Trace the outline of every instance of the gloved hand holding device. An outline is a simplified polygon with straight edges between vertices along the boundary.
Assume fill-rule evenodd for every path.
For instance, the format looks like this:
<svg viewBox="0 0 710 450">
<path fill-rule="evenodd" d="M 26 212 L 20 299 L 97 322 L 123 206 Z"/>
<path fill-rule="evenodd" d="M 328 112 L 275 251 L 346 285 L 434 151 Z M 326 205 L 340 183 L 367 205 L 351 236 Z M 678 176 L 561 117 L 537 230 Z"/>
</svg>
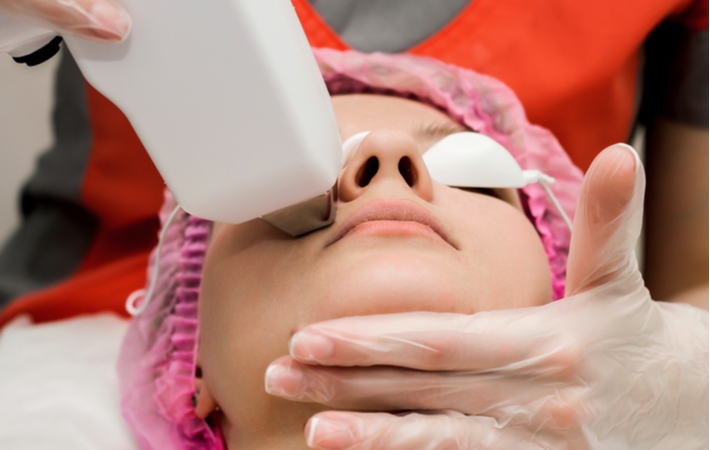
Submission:
<svg viewBox="0 0 710 450">
<path fill-rule="evenodd" d="M 686 305 L 662 303 L 651 300 L 638 268 L 633 248 L 641 230 L 645 175 L 636 154 L 623 145 L 615 145 L 601 153 L 585 177 L 573 229 L 565 299 L 541 307 L 477 313 L 472 316 L 423 312 L 346 318 L 310 325 L 292 337 L 289 355 L 273 362 L 290 370 L 266 372 L 275 376 L 266 379 L 268 392 L 296 401 L 314 401 L 339 409 L 369 412 L 328 411 L 312 416 L 304 432 L 309 447 L 316 449 L 521 449 L 700 449 L 708 446 L 708 313 Z"/>
<path fill-rule="evenodd" d="M 15 18 L 62 33 L 67 32 L 84 37 L 107 41 L 122 41 L 128 34 L 131 27 L 131 18 L 118 0 L 0 0 L 0 11 Z"/>
</svg>

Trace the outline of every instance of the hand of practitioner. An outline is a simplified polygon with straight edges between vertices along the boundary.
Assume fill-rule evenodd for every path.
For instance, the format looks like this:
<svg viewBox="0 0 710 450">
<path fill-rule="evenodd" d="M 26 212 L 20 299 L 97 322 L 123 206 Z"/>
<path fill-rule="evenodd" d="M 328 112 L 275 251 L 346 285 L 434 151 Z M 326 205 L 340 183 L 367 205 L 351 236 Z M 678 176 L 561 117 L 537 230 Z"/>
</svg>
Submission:
<svg viewBox="0 0 710 450">
<path fill-rule="evenodd" d="M 615 145 L 601 153 L 585 178 L 573 228 L 565 299 L 544 306 L 465 315 L 433 313 L 411 313 L 345 318 L 310 325 L 292 337 L 289 355 L 271 363 L 288 369 L 267 371 L 267 391 L 287 399 L 321 403 L 342 411 L 327 411 L 313 416 L 304 428 L 308 447 L 315 449 L 387 449 L 391 450 L 450 449 L 700 449 L 708 446 L 708 313 L 686 305 L 655 302 L 650 297 L 637 266 L 633 248 L 640 233 L 645 176 L 637 156 L 624 145 Z"/>
<path fill-rule="evenodd" d="M 122 41 L 128 34 L 131 27 L 131 18 L 118 0 L 0 0 L 0 11 L 18 20 L 24 21 L 60 32 L 67 32 L 86 37 L 104 41 Z"/>
</svg>

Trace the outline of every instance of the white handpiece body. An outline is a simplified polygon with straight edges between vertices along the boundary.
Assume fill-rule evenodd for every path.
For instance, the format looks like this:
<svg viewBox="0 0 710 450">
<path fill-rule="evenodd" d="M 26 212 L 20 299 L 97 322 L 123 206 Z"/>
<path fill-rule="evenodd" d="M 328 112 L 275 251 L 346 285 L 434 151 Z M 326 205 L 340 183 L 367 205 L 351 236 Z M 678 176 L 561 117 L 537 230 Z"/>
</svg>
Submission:
<svg viewBox="0 0 710 450">
<path fill-rule="evenodd" d="M 342 153 L 338 129 L 330 99 L 307 40 L 289 0 L 138 0 L 122 0 L 133 20 L 131 34 L 122 43 L 99 43 L 67 34 L 63 37 L 86 79 L 125 113 L 177 201 L 187 212 L 206 219 L 230 223 L 240 223 L 323 194 L 333 186 L 342 164 Z"/>
</svg>

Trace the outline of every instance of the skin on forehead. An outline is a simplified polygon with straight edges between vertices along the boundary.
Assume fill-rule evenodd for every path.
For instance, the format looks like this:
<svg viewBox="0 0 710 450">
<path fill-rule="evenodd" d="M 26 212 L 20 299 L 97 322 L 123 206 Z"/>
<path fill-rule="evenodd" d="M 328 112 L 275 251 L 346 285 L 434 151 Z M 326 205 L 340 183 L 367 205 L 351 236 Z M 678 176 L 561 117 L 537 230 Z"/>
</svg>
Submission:
<svg viewBox="0 0 710 450">
<path fill-rule="evenodd" d="M 340 134 L 343 141 L 361 131 L 378 129 L 383 127 L 382 116 L 388 117 L 387 127 L 408 130 L 417 138 L 423 152 L 432 145 L 447 135 L 458 132 L 469 131 L 467 127 L 455 121 L 443 112 L 413 100 L 396 97 L 362 94 L 332 96 L 332 101 L 337 111 Z M 407 116 L 401 113 L 403 108 L 412 108 L 417 110 L 418 117 Z M 372 114 L 373 108 L 378 114 Z"/>
<path fill-rule="evenodd" d="M 249 449 L 266 448 L 306 449 L 302 428 L 310 416 L 328 408 L 320 404 L 291 402 L 265 394 L 264 373 L 270 362 L 288 353 L 288 342 L 293 333 L 308 324 L 346 316 L 418 311 L 449 312 L 469 314 L 487 310 L 526 307 L 547 303 L 552 297 L 549 263 L 537 232 L 520 209 L 495 197 L 443 186 L 429 179 L 420 155 L 449 132 L 464 131 L 465 127 L 435 108 L 411 100 L 377 95 L 347 95 L 332 98 L 343 141 L 355 133 L 371 130 L 340 173 L 338 192 L 338 214 L 333 226 L 293 239 L 258 219 L 237 225 L 215 224 L 205 262 L 199 303 L 198 398 L 198 411 L 217 416 L 229 448 Z M 348 220 L 381 205 L 380 212 L 389 208 L 412 207 L 437 223 L 441 232 L 422 232 L 422 223 L 392 227 L 392 221 L 373 220 L 364 227 L 347 231 Z M 418 174 L 418 184 L 409 185 L 390 164 L 404 155 L 411 159 Z M 355 183 L 361 163 L 373 155 L 381 160 L 380 169 L 366 185 Z"/>
</svg>

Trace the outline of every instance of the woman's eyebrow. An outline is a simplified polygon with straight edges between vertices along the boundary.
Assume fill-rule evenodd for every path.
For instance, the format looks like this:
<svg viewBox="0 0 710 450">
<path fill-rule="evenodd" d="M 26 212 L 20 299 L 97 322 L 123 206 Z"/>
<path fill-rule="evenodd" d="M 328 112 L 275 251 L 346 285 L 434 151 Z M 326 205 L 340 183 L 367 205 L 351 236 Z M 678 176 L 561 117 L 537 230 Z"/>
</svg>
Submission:
<svg viewBox="0 0 710 450">
<path fill-rule="evenodd" d="M 469 131 L 466 127 L 450 122 L 430 122 L 428 123 L 420 123 L 413 128 L 413 134 L 423 139 L 442 138 L 448 135 L 460 132 Z"/>
</svg>

